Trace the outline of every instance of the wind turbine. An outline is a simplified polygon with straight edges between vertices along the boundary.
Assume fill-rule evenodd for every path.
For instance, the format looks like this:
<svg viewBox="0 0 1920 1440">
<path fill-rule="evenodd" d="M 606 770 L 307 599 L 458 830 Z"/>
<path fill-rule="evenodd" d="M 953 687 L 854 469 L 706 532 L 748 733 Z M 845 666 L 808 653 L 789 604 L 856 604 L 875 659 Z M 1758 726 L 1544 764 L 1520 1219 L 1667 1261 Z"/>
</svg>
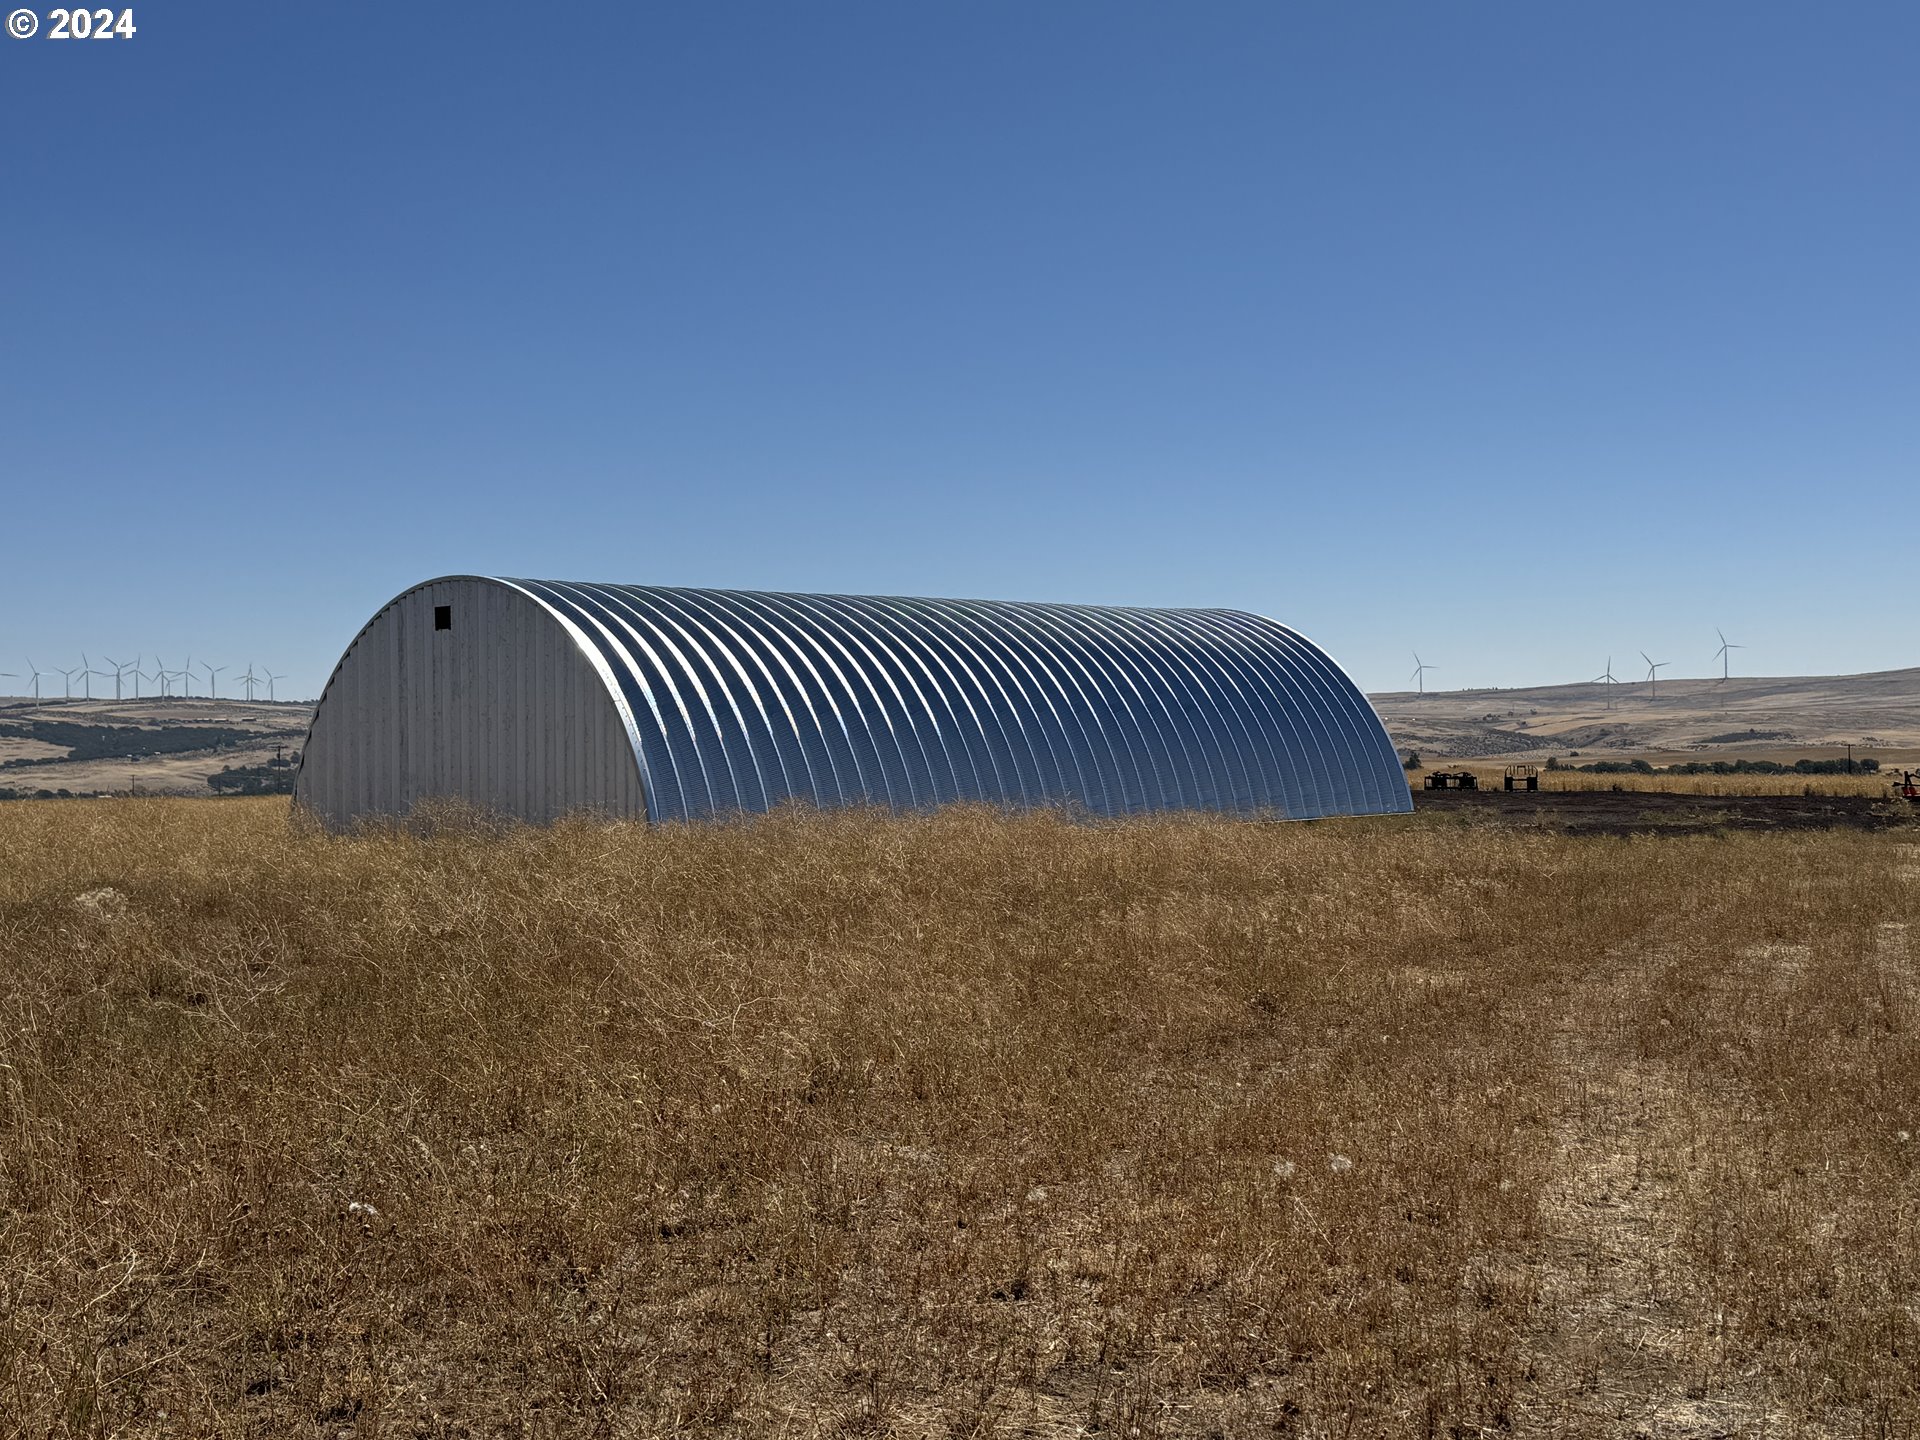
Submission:
<svg viewBox="0 0 1920 1440">
<path fill-rule="evenodd" d="M 103 655 L 103 660 L 114 668 L 111 674 L 115 681 L 115 697 L 116 703 L 123 698 L 122 688 L 125 672 L 129 668 L 126 662 L 119 662 L 110 657 Z"/>
<path fill-rule="evenodd" d="M 71 701 L 71 681 L 74 675 L 81 673 L 81 669 L 56 669 L 62 675 L 65 682 L 65 698 Z"/>
<path fill-rule="evenodd" d="M 84 652 L 82 653 L 83 666 L 80 672 L 83 682 L 83 694 L 85 699 L 92 700 L 90 682 L 97 674 L 105 678 L 103 673 L 92 670 L 90 661 Z"/>
<path fill-rule="evenodd" d="M 28 656 L 29 668 L 34 697 L 37 701 L 41 698 L 39 682 L 43 676 L 53 672 L 40 672 Z"/>
<path fill-rule="evenodd" d="M 1605 685 L 1606 707 L 1609 711 L 1613 708 L 1612 689 L 1618 682 L 1611 672 L 1611 658 L 1609 655 L 1605 670 L 1590 683 L 1601 683 Z"/>
<path fill-rule="evenodd" d="M 1426 670 L 1440 667 L 1430 665 L 1422 661 L 1416 650 L 1413 654 L 1416 664 L 1411 677 L 1415 679 L 1418 687 L 1418 693 L 1424 696 L 1424 674 Z"/>
<path fill-rule="evenodd" d="M 287 678 L 284 674 L 276 675 L 269 673 L 264 677 L 269 690 L 269 701 L 273 703 L 276 699 L 274 687 L 278 680 Z"/>
<path fill-rule="evenodd" d="M 1730 650 L 1740 648 L 1748 648 L 1743 645 L 1726 641 L 1724 634 L 1717 626 L 1715 631 L 1721 642 L 1720 647 L 1714 657 L 1722 660 L 1723 672 L 1721 683 L 1725 683 L 1730 677 Z"/>
<path fill-rule="evenodd" d="M 229 667 L 212 667 L 203 663 L 201 668 L 207 674 L 210 697 L 217 699 L 217 675 Z"/>
<path fill-rule="evenodd" d="M 173 673 L 166 670 L 163 659 L 156 655 L 155 663 L 156 669 L 148 678 L 153 680 L 159 684 L 161 697 L 166 698 L 170 696 L 170 685 Z"/>
<path fill-rule="evenodd" d="M 1672 662 L 1654 662 L 1642 651 L 1642 658 L 1646 660 L 1648 664 L 1647 678 L 1650 686 L 1650 699 L 1657 699 L 1657 669 L 1666 667 Z"/>
<path fill-rule="evenodd" d="M 247 701 L 252 702 L 255 698 L 255 692 L 261 681 L 261 677 L 255 675 L 251 661 L 245 672 L 237 677 L 237 683 L 245 687 Z"/>
<path fill-rule="evenodd" d="M 191 698 L 191 687 L 193 663 L 189 654 L 188 659 L 181 670 L 174 672 L 176 678 L 181 681 L 183 698 Z"/>
</svg>

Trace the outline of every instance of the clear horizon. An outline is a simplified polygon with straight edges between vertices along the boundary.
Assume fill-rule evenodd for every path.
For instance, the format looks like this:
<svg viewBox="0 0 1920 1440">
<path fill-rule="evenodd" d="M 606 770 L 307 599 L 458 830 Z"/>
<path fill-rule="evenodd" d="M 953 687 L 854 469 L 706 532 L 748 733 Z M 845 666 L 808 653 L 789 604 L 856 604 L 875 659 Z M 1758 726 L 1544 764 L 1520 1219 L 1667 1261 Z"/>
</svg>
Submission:
<svg viewBox="0 0 1920 1440">
<path fill-rule="evenodd" d="M 1546 681 L 1535 685 L 1491 685 L 1456 687 L 1434 684 L 1425 693 L 1430 696 L 1521 693 L 1536 690 L 1565 690 L 1597 685 L 1597 680 Z M 1732 684 L 1847 679 L 1903 673 L 1920 667 L 1910 666 L 1876 670 L 1841 672 L 1811 672 L 1797 675 L 1733 674 L 1728 679 Z M 60 672 L 43 672 L 41 703 L 70 699 L 76 703 L 114 702 L 116 697 L 105 692 L 107 687 L 96 686 L 102 693 L 66 695 Z M 151 687 L 144 687 L 141 696 L 134 696 L 130 681 L 121 699 L 125 702 L 157 698 L 247 701 L 233 686 L 233 682 L 223 674 L 220 682 L 224 692 L 214 696 L 199 688 L 189 697 L 176 692 L 164 697 L 155 695 Z M 1720 675 L 1661 674 L 1659 685 L 1707 685 L 1720 683 Z M 1644 670 L 1630 678 L 1618 677 L 1617 704 L 1633 698 L 1645 683 Z M 1419 693 L 1411 688 L 1388 686 L 1380 688 L 1361 687 L 1371 698 L 1404 696 L 1415 697 Z M 310 705 L 319 699 L 318 694 L 280 694 L 277 703 Z M 0 703 L 34 699 L 30 692 L 0 690 Z M 263 704 L 269 699 L 263 682 L 254 699 Z"/>
</svg>

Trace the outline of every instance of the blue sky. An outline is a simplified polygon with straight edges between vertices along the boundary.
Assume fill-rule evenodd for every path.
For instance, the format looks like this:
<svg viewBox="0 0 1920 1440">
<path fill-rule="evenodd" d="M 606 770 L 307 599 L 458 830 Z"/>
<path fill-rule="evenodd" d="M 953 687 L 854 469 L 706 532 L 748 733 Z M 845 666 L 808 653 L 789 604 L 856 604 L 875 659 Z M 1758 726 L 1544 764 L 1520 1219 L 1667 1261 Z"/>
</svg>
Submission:
<svg viewBox="0 0 1920 1440">
<path fill-rule="evenodd" d="M 0 41 L 0 670 L 136 651 L 270 665 L 311 695 L 354 632 L 391 594 L 438 573 L 1251 608 L 1300 627 L 1374 689 L 1402 686 L 1417 646 L 1443 686 L 1580 680 L 1640 647 L 1703 675 L 1723 625 L 1750 673 L 1836 672 L 1920 664 L 1920 84 L 1920 11 L 1911 6 L 1330 6 L 1093 4 L 281 5 L 147 0 L 132 40 L 54 41 Z"/>
</svg>

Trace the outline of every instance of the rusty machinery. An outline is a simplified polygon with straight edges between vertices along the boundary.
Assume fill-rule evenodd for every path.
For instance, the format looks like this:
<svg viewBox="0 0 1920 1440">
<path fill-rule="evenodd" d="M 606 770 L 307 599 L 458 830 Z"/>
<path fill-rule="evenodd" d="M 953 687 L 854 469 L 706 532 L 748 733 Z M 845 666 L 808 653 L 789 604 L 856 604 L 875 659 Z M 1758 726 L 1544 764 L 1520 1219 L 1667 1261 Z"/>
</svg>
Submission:
<svg viewBox="0 0 1920 1440">
<path fill-rule="evenodd" d="M 1536 791 L 1540 790 L 1538 766 L 1528 764 L 1519 764 L 1506 766 L 1504 777 L 1504 789 L 1509 792 L 1518 791 Z"/>
</svg>

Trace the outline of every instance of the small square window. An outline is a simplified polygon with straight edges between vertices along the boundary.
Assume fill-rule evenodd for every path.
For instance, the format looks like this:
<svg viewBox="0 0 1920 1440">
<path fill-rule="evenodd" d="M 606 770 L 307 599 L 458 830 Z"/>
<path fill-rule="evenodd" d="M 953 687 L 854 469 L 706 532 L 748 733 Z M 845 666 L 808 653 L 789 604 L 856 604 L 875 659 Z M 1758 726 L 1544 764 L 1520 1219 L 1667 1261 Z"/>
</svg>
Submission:
<svg viewBox="0 0 1920 1440">
<path fill-rule="evenodd" d="M 434 609 L 434 630 L 439 631 L 451 630 L 451 605 L 436 605 Z"/>
</svg>

